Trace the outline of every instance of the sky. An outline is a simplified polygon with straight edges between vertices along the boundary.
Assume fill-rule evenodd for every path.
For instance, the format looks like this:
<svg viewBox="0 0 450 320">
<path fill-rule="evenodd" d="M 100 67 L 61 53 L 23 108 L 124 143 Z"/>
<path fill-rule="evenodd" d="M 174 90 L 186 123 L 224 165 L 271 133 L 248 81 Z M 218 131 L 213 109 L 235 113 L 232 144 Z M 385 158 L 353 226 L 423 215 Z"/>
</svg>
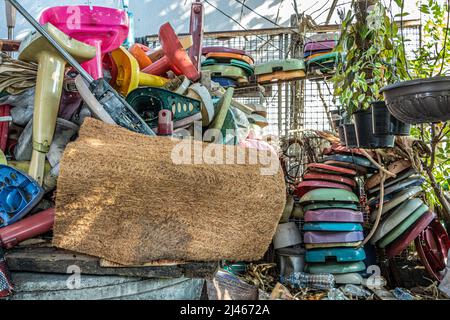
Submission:
<svg viewBox="0 0 450 320">
<path fill-rule="evenodd" d="M 280 25 L 289 26 L 290 17 L 294 12 L 293 6 L 294 0 L 207 0 L 211 5 L 204 3 L 206 16 L 205 21 L 205 31 L 214 31 L 243 30 L 240 26 L 211 6 L 215 6 L 238 21 L 247 29 L 272 28 L 276 26 L 247 9 L 242 7 L 241 3 L 245 1 L 246 5 L 255 11 Z M 158 33 L 159 26 L 166 22 L 170 22 L 178 33 L 188 32 L 189 26 L 191 0 L 130 0 L 130 7 L 135 16 L 135 33 L 138 37 Z M 37 19 L 43 10 L 49 7 L 60 5 L 78 5 L 87 4 L 119 8 L 121 0 L 71 0 L 19 0 L 23 7 L 29 11 Z M 305 11 L 313 17 L 318 24 L 324 23 L 332 0 L 297 0 L 300 12 Z M 33 28 L 18 14 L 16 29 L 16 37 L 21 38 Z M 0 0 L 0 38 L 6 38 L 7 34 L 4 1 Z M 416 0 L 405 0 L 406 11 L 410 14 L 410 18 L 418 18 L 419 16 L 416 6 Z M 349 0 L 338 0 L 338 8 L 344 8 L 349 6 Z M 339 21 L 336 12 L 329 23 L 335 23 Z"/>
</svg>

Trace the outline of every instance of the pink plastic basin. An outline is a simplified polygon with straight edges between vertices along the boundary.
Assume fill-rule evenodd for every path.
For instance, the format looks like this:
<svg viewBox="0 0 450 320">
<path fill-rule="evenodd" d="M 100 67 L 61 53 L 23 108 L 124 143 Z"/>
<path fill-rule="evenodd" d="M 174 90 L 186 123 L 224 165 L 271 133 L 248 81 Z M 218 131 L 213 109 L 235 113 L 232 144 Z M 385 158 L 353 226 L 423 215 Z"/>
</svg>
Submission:
<svg viewBox="0 0 450 320">
<path fill-rule="evenodd" d="M 77 40 L 96 47 L 97 49 L 97 54 L 95 58 L 82 64 L 83 68 L 95 79 L 102 78 L 102 59 L 104 54 L 116 50 L 124 42 L 128 35 L 129 31 L 129 21 L 128 16 L 125 11 L 112 8 L 93 6 L 59 6 L 46 9 L 42 14 L 40 18 L 40 24 L 50 23 L 71 37 Z"/>
</svg>

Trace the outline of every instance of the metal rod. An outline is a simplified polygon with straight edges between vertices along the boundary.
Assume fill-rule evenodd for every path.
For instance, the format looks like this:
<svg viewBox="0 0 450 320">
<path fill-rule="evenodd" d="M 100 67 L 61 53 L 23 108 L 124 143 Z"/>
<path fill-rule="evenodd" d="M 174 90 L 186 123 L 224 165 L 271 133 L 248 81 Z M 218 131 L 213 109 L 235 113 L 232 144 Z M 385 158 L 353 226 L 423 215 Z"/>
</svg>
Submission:
<svg viewBox="0 0 450 320">
<path fill-rule="evenodd" d="M 44 37 L 49 41 L 49 42 L 64 58 L 84 79 L 90 83 L 94 81 L 93 77 L 83 69 L 83 68 L 64 48 L 56 41 L 53 38 L 29 13 L 15 0 L 5 0 L 15 7 L 20 14 Z"/>
</svg>

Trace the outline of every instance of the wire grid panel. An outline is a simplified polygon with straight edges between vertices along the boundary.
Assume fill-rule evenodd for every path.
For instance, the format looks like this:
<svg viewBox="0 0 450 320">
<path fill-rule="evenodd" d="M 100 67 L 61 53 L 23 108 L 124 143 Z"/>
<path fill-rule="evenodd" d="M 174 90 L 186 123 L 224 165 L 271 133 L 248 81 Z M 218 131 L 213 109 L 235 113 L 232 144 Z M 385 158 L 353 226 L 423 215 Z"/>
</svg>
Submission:
<svg viewBox="0 0 450 320">
<path fill-rule="evenodd" d="M 280 33 L 279 35 L 251 35 L 239 36 L 231 38 L 216 38 L 204 37 L 203 46 L 220 46 L 233 48 L 243 50 L 248 54 L 254 58 L 255 64 L 263 63 L 276 60 L 284 59 L 288 51 L 289 45 L 289 35 Z M 289 84 L 282 84 L 280 90 L 278 85 L 274 83 L 268 93 L 258 96 L 255 88 L 255 95 L 251 97 L 239 97 L 239 89 L 236 90 L 235 99 L 244 104 L 263 104 L 267 109 L 268 114 L 267 118 L 269 125 L 263 133 L 272 134 L 286 133 L 289 128 L 289 113 L 290 111 Z M 153 41 L 147 44 L 151 48 L 156 48 L 160 45 L 158 41 Z M 281 105 L 281 110 L 278 109 Z"/>
<path fill-rule="evenodd" d="M 244 36 L 238 36 L 231 38 L 216 38 L 204 37 L 203 46 L 222 46 L 244 50 L 255 59 L 255 64 L 276 60 L 283 59 L 289 56 L 290 34 L 266 35 L 255 35 L 249 34 Z M 305 81 L 305 89 L 304 93 L 305 107 L 300 120 L 303 129 L 308 129 L 326 131 L 331 129 L 331 125 L 328 118 L 324 104 L 328 107 L 328 111 L 338 110 L 339 100 L 333 97 L 334 86 L 328 78 L 327 80 Z M 278 134 L 285 136 L 289 136 L 288 131 L 295 128 L 291 128 L 291 96 L 290 91 L 291 83 L 287 82 L 279 85 L 273 84 L 269 93 L 247 97 L 239 97 L 239 88 L 236 92 L 236 100 L 245 104 L 264 104 L 267 108 L 269 126 L 265 129 L 265 133 Z M 410 26 L 403 29 L 403 34 L 405 38 L 405 49 L 409 58 L 413 56 L 414 49 L 418 48 L 420 44 L 421 32 L 420 26 Z M 150 48 L 155 48 L 159 46 L 159 41 L 153 41 L 147 44 Z"/>
<path fill-rule="evenodd" d="M 339 99 L 333 99 L 333 92 L 334 90 L 333 85 L 329 79 L 325 80 L 313 81 L 306 80 L 305 101 L 305 108 L 303 118 L 304 129 L 322 130 L 323 131 L 331 130 L 331 124 L 329 123 L 324 104 L 324 100 L 330 111 L 337 110 L 339 103 Z M 411 26 L 403 29 L 403 35 L 405 39 L 405 50 L 408 58 L 413 58 L 413 51 L 420 46 L 421 31 L 420 26 Z M 320 96 L 318 86 L 319 86 L 322 93 L 323 102 Z"/>
</svg>

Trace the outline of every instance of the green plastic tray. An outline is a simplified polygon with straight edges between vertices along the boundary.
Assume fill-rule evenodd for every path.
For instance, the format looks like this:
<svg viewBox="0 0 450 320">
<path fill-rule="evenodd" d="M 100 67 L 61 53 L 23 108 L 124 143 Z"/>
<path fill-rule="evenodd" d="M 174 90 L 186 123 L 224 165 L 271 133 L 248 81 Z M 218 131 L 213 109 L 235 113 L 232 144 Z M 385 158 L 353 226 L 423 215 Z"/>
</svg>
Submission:
<svg viewBox="0 0 450 320">
<path fill-rule="evenodd" d="M 252 66 L 245 62 L 234 59 L 230 60 L 230 63 L 222 63 L 214 59 L 211 58 L 206 60 L 202 63 L 202 67 L 217 65 L 232 66 L 241 68 L 245 70 L 247 74 L 247 76 L 253 76 L 254 74 L 254 69 Z"/>
<path fill-rule="evenodd" d="M 422 206 L 409 216 L 403 222 L 397 226 L 378 242 L 377 247 L 384 248 L 398 238 L 405 232 L 419 219 L 430 209 L 426 206 Z"/>
<path fill-rule="evenodd" d="M 270 74 L 274 72 L 281 71 L 295 71 L 302 70 L 306 71 L 306 69 L 304 61 L 300 59 L 287 59 L 285 60 L 277 60 L 257 65 L 255 68 L 255 74 L 258 75 Z"/>
<path fill-rule="evenodd" d="M 304 195 L 299 201 L 301 204 L 306 203 L 326 202 L 329 201 L 346 202 L 359 203 L 359 199 L 356 194 L 350 191 L 345 190 L 341 189 L 337 189 L 319 188 L 321 189 L 316 189 L 309 192 Z"/>
<path fill-rule="evenodd" d="M 235 79 L 243 78 L 247 78 L 247 74 L 245 70 L 240 67 L 233 66 L 229 65 L 224 65 L 220 64 L 222 65 L 211 65 L 202 67 L 203 72 L 204 71 L 209 71 L 211 72 L 213 77 L 223 77 Z"/>
<path fill-rule="evenodd" d="M 413 198 L 415 199 L 410 199 L 406 201 L 398 207 L 386 218 L 382 220 L 377 229 L 371 240 L 371 243 L 374 244 L 385 236 L 396 227 L 402 223 L 406 218 L 412 214 L 418 209 L 423 206 L 427 208 L 423 201 L 417 198 Z"/>
<path fill-rule="evenodd" d="M 134 90 L 128 95 L 126 100 L 130 105 L 144 120 L 151 128 L 158 128 L 158 112 L 164 109 L 173 111 L 174 126 L 178 128 L 177 123 L 182 127 L 184 122 L 194 121 L 201 119 L 201 102 L 197 100 L 160 88 L 148 87 L 142 87 Z"/>
<path fill-rule="evenodd" d="M 334 63 L 339 60 L 339 53 L 337 52 L 331 52 L 311 59 L 307 62 L 308 66 L 315 64 L 322 65 L 328 63 Z"/>
<path fill-rule="evenodd" d="M 366 270 L 365 262 L 361 262 L 341 263 L 330 263 L 308 264 L 305 269 L 306 273 L 317 274 L 341 274 L 361 272 Z"/>
</svg>

